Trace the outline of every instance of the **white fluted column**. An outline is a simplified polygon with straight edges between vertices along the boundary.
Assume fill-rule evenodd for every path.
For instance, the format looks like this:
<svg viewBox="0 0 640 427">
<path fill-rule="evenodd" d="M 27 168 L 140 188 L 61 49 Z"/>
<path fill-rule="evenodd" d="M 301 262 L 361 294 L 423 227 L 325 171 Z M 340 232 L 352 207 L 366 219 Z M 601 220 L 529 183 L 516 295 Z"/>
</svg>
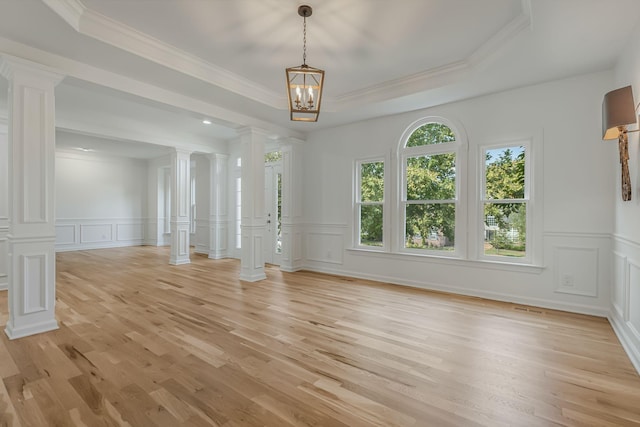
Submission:
<svg viewBox="0 0 640 427">
<path fill-rule="evenodd" d="M 7 236 L 8 248 L 8 287 L 9 317 L 5 332 L 12 339 L 57 329 L 58 325 L 55 316 L 55 170 L 55 111 L 54 88 L 64 77 L 53 70 L 35 63 L 4 55 L 0 60 L 0 73 L 9 80 L 8 197 L 9 227 Z"/>
<path fill-rule="evenodd" d="M 221 259 L 227 257 L 228 225 L 227 190 L 227 180 L 228 162 L 229 156 L 225 154 L 209 154 L 210 168 L 210 189 L 209 224 L 210 228 L 209 241 L 209 252 L 208 257 L 212 259 Z"/>
<path fill-rule="evenodd" d="M 196 254 L 209 254 L 210 242 L 210 201 L 211 197 L 210 182 L 211 170 L 209 156 L 202 154 L 193 155 L 192 164 L 195 163 L 195 201 L 192 201 L 192 205 L 195 204 L 195 208 L 196 216 L 190 220 L 195 221 L 195 234 L 192 234 L 194 250 Z M 193 167 L 191 172 L 194 173 Z"/>
<path fill-rule="evenodd" d="M 177 149 L 171 154 L 171 215 L 170 219 L 171 233 L 170 264 L 175 265 L 187 264 L 190 263 L 190 170 L 191 168 L 190 157 L 191 152 Z"/>
<path fill-rule="evenodd" d="M 302 140 L 289 138 L 280 142 L 283 169 L 282 176 L 282 215 L 281 219 L 282 233 L 282 258 L 280 268 L 283 271 L 293 272 L 301 269 L 303 264 L 302 249 L 302 181 L 303 177 L 301 159 Z"/>
<path fill-rule="evenodd" d="M 0 122 L 0 291 L 8 289 L 8 242 L 9 220 L 8 195 L 9 191 L 8 184 L 8 131 L 5 125 Z"/>
<path fill-rule="evenodd" d="M 267 139 L 266 133 L 255 129 L 243 129 L 240 134 L 242 158 L 241 185 L 242 214 L 241 221 L 241 268 L 240 279 L 252 282 L 262 280 L 266 278 L 264 267 L 264 244 L 266 228 L 264 182 L 265 184 L 264 161 L 265 143 Z"/>
</svg>

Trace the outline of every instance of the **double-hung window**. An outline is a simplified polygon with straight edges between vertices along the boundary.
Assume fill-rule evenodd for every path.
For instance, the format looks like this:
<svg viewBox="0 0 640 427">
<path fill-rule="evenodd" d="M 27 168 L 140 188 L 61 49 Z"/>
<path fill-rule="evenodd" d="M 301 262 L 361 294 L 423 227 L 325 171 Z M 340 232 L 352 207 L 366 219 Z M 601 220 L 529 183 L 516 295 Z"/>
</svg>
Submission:
<svg viewBox="0 0 640 427">
<path fill-rule="evenodd" d="M 523 260 L 529 258 L 527 248 L 527 226 L 531 215 L 529 207 L 530 202 L 529 185 L 529 152 L 528 143 L 514 143 L 506 145 L 485 147 L 481 150 L 482 156 L 483 173 L 481 198 L 483 226 L 483 249 L 481 253 L 484 257 L 500 257 L 504 260 Z"/>
<path fill-rule="evenodd" d="M 462 234 L 459 224 L 463 222 L 460 210 L 460 162 L 462 157 L 461 142 L 452 128 L 444 123 L 432 121 L 424 121 L 417 127 L 413 128 L 406 138 L 403 147 L 400 151 L 402 174 L 401 201 L 403 239 L 401 247 L 406 251 L 428 253 L 439 255 L 457 255 L 461 252 L 457 246 L 458 236 Z"/>
<path fill-rule="evenodd" d="M 356 184 L 356 215 L 357 231 L 356 242 L 357 246 L 371 248 L 369 249 L 382 248 L 384 245 L 384 202 L 385 162 L 381 159 L 358 161 L 356 169 L 357 173 Z"/>
<path fill-rule="evenodd" d="M 354 248 L 393 253 L 402 253 L 501 263 L 537 265 L 541 259 L 541 221 L 542 215 L 539 192 L 542 187 L 541 176 L 535 168 L 541 166 L 541 134 L 500 144 L 478 146 L 472 153 L 477 166 L 467 173 L 467 140 L 461 126 L 450 120 L 440 117 L 425 117 L 408 127 L 401 138 L 390 178 L 387 157 L 355 161 L 354 222 Z"/>
</svg>

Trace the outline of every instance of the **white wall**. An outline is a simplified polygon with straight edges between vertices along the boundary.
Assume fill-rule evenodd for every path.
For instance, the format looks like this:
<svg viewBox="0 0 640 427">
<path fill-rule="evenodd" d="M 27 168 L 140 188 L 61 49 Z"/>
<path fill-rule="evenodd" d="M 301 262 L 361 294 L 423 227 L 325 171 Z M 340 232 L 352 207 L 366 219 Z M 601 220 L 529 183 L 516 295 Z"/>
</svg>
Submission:
<svg viewBox="0 0 640 427">
<path fill-rule="evenodd" d="M 56 251 L 62 251 L 136 245 L 143 244 L 145 237 L 145 223 L 147 212 L 147 163 L 143 160 L 103 156 L 92 153 L 57 151 L 56 156 Z M 59 133 L 56 138 L 65 138 L 65 133 Z"/>
<path fill-rule="evenodd" d="M 616 141 L 611 141 L 610 155 L 606 160 L 616 166 L 614 174 L 616 179 L 610 190 L 615 196 L 613 213 L 615 218 L 613 245 L 613 277 L 610 320 L 636 368 L 640 373 L 640 158 L 638 133 L 629 133 L 629 167 L 632 186 L 632 200 L 625 202 L 621 201 L 620 180 L 620 168 L 618 158 Z M 604 92 L 632 84 L 636 103 L 640 102 L 640 40 L 637 36 L 640 32 L 640 26 L 637 26 L 615 69 L 615 80 Z M 638 125 L 631 125 L 630 130 L 637 129 Z"/>
<path fill-rule="evenodd" d="M 600 140 L 600 111 L 603 91 L 611 86 L 612 72 L 587 75 L 514 90 L 400 115 L 390 116 L 311 134 L 304 145 L 304 213 L 307 222 L 305 240 L 306 267 L 310 269 L 522 303 L 606 316 L 609 309 L 611 234 L 614 228 L 611 212 L 615 165 L 611 162 L 613 146 Z M 469 142 L 469 177 L 475 177 L 479 145 L 530 138 L 539 146 L 532 147 L 543 154 L 538 165 L 543 184 L 538 203 L 543 202 L 540 234 L 541 244 L 539 267 L 504 266 L 475 261 L 456 261 L 396 254 L 380 254 L 352 250 L 353 221 L 352 204 L 354 160 L 376 156 L 394 157 L 402 134 L 411 123 L 426 116 L 440 116 L 454 120 L 463 127 Z M 560 276 L 569 273 L 577 278 L 574 289 L 561 289 Z M 475 197 L 477 180 L 469 179 L 469 199 Z M 589 266 L 588 275 L 583 266 Z"/>
<path fill-rule="evenodd" d="M 147 203 L 148 201 L 145 239 L 145 244 L 153 246 L 164 246 L 170 244 L 170 233 L 167 232 L 169 225 L 169 217 L 170 199 L 170 183 L 169 181 L 171 156 L 164 156 L 158 158 L 147 160 Z"/>
</svg>

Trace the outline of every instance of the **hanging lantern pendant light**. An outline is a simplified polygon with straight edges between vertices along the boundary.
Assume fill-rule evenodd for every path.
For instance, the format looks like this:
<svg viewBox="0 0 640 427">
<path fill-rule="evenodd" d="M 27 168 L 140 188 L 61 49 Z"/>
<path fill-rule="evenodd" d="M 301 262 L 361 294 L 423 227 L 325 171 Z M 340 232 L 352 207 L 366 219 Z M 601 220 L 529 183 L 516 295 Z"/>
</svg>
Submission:
<svg viewBox="0 0 640 427">
<path fill-rule="evenodd" d="M 317 121 L 320 110 L 322 95 L 324 76 L 324 70 L 311 67 L 306 64 L 306 18 L 312 15 L 312 8 L 306 4 L 298 7 L 298 14 L 303 17 L 303 64 L 297 67 L 286 68 L 288 98 L 289 102 L 290 117 L 292 121 L 306 121 L 313 122 Z"/>
</svg>

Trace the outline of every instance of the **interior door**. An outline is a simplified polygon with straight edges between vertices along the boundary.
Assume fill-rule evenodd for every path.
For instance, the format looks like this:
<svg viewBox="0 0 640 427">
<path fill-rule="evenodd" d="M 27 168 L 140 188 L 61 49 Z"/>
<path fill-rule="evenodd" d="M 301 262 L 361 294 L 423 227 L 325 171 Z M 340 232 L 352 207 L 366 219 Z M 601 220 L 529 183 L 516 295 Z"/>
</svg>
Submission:
<svg viewBox="0 0 640 427">
<path fill-rule="evenodd" d="M 282 169 L 281 162 L 265 164 L 265 198 L 266 222 L 265 251 L 264 258 L 266 263 L 280 265 L 282 253 L 281 228 L 281 209 Z"/>
</svg>

